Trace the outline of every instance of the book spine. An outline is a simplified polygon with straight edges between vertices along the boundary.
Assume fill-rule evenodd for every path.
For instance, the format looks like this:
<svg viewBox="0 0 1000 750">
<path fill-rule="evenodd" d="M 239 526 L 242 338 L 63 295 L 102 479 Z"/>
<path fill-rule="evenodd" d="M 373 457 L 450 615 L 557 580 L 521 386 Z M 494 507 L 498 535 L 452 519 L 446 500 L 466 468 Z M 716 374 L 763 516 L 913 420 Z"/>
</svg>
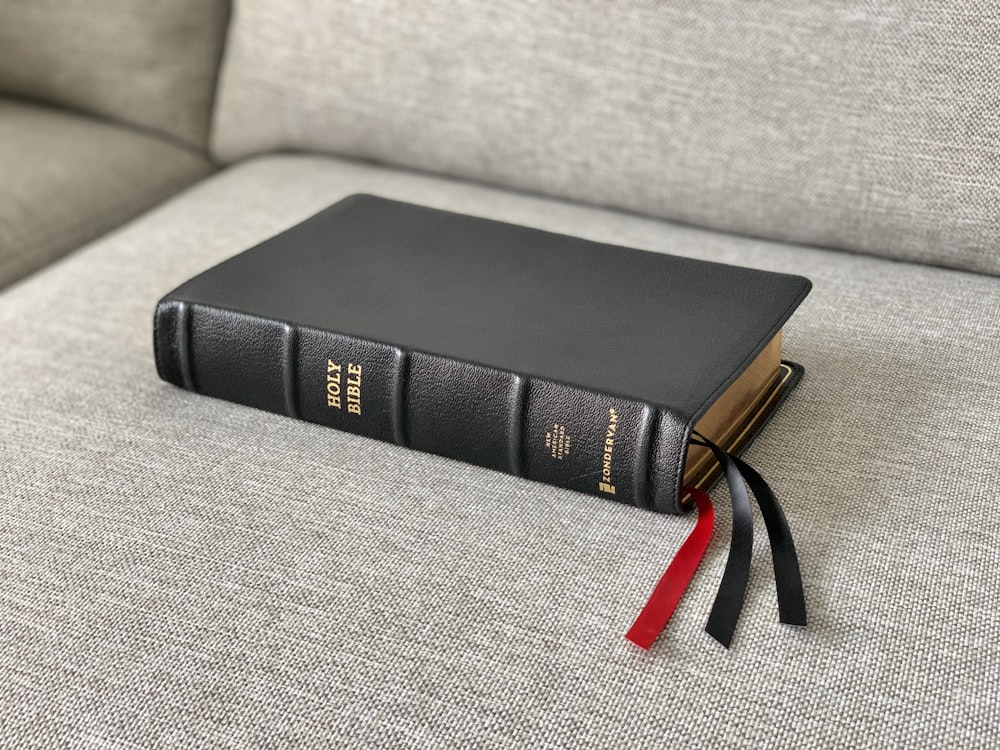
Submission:
<svg viewBox="0 0 1000 750">
<path fill-rule="evenodd" d="M 154 350 L 160 378 L 192 391 L 550 484 L 658 511 L 680 512 L 677 500 L 687 436 L 682 421 L 646 403 L 480 365 L 316 329 L 167 298 L 157 306 L 154 324 Z"/>
</svg>

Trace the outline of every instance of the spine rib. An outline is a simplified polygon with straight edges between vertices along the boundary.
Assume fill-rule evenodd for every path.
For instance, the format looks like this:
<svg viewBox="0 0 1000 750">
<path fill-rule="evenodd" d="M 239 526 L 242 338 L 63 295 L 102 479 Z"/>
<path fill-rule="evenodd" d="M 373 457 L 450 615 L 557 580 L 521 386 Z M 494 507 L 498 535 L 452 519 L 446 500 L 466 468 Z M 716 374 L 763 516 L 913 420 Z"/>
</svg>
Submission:
<svg viewBox="0 0 1000 750">
<path fill-rule="evenodd" d="M 300 418 L 297 403 L 297 364 L 298 332 L 296 328 L 286 323 L 284 341 L 285 345 L 284 352 L 283 374 L 285 405 L 286 414 L 293 418 Z"/>
<path fill-rule="evenodd" d="M 401 446 L 407 446 L 406 393 L 410 357 L 409 352 L 398 349 L 396 355 L 396 364 L 392 384 L 392 432 L 394 442 Z"/>
<path fill-rule="evenodd" d="M 525 414 L 527 402 L 528 379 L 522 376 L 516 375 L 511 388 L 510 407 L 510 425 L 508 450 L 510 462 L 510 473 L 520 477 L 524 477 L 524 448 Z"/>
<path fill-rule="evenodd" d="M 190 391 L 197 392 L 194 379 L 193 372 L 191 338 L 191 306 L 184 302 L 179 302 L 177 314 L 176 344 L 184 388 Z"/>
<path fill-rule="evenodd" d="M 657 411 L 651 404 L 645 404 L 642 413 L 637 433 L 637 440 L 635 456 L 635 472 L 633 483 L 635 497 L 634 501 L 637 506 L 647 509 L 652 509 L 652 503 L 649 490 L 649 479 L 651 472 L 651 464 Z"/>
</svg>

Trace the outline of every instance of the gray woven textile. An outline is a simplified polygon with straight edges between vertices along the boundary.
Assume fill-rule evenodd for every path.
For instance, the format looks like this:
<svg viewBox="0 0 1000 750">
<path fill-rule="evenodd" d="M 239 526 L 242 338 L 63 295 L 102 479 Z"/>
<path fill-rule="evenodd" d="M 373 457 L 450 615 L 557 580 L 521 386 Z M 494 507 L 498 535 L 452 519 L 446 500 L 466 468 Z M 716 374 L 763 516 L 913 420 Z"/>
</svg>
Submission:
<svg viewBox="0 0 1000 750">
<path fill-rule="evenodd" d="M 205 157 L 155 137 L 60 110 L 0 98 L 0 289 L 144 211 L 214 170 Z"/>
<path fill-rule="evenodd" d="M 22 745 L 350 747 L 995 747 L 1000 741 L 1000 635 L 995 606 L 1000 589 L 998 482 L 1000 475 L 1000 279 L 737 237 L 334 159 L 284 156 L 257 160 L 229 169 L 0 297 L 0 689 L 0 735 Z M 631 647 L 622 637 L 693 520 L 654 514 L 191 394 L 158 381 L 151 353 L 151 314 L 157 297 L 190 276 L 357 190 L 653 249 L 808 275 L 815 290 L 785 328 L 787 354 L 807 367 L 807 377 L 748 454 L 782 497 L 802 558 L 811 622 L 805 631 L 779 625 L 763 525 L 758 518 L 753 577 L 733 651 L 725 652 L 701 630 L 724 566 L 730 513 L 724 490 L 715 494 L 720 528 L 672 624 L 648 654 Z"/>
<path fill-rule="evenodd" d="M 356 156 L 607 205 L 721 230 L 1000 274 L 1000 159 L 1000 13 L 993 0 L 844 3 L 773 0 L 749 4 L 722 0 L 676 3 L 636 0 L 623 4 L 505 0 L 499 2 L 317 3 L 310 0 L 241 0 L 237 6 L 220 83 L 213 149 L 225 160 L 280 149 L 312 150 Z"/>
<path fill-rule="evenodd" d="M 201 147 L 206 144 L 217 74 L 228 20 L 229 0 L 220 0 L 3 0 L 0 4 L 0 93 L 14 94 L 66 106 L 143 127 Z"/>
</svg>

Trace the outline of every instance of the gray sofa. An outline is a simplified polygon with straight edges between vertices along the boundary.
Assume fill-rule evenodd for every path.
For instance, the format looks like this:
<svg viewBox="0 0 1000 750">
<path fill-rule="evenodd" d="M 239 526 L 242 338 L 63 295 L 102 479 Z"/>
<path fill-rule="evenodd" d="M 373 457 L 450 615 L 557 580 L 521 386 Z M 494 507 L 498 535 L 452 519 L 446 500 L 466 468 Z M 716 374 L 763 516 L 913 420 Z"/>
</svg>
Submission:
<svg viewBox="0 0 1000 750">
<path fill-rule="evenodd" d="M 991 3 L 670 3 L 354 3 L 298 0 L 174 1 L 7 0 L 0 4 L 0 284 L 0 697 L 0 746 L 683 747 L 995 746 L 1000 740 L 1000 553 L 1000 137 L 998 17 Z M 725 488 L 715 491 L 719 529 L 674 621 L 646 654 L 622 637 L 693 520 L 655 514 L 190 394 L 157 380 L 152 357 L 151 316 L 156 299 L 190 276 L 354 192 L 367 192 L 631 246 L 807 275 L 815 290 L 785 328 L 785 351 L 808 375 L 747 454 L 781 496 L 800 551 L 811 621 L 805 630 L 779 625 L 763 525 L 759 524 L 753 576 L 733 650 L 726 653 L 701 630 L 725 562 L 729 515 Z"/>
</svg>

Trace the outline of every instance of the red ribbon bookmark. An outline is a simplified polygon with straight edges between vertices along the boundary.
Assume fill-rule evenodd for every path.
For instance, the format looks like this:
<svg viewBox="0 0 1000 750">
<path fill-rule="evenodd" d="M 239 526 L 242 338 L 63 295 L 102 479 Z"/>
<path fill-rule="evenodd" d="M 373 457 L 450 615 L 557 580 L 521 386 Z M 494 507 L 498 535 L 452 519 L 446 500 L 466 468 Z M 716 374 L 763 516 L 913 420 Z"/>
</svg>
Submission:
<svg viewBox="0 0 1000 750">
<path fill-rule="evenodd" d="M 684 491 L 688 493 L 695 499 L 698 510 L 698 518 L 694 529 L 681 547 L 660 579 L 642 610 L 626 635 L 627 639 L 644 650 L 648 649 L 667 624 L 705 553 L 714 527 L 714 511 L 709 495 L 702 490 L 685 487 Z"/>
</svg>

